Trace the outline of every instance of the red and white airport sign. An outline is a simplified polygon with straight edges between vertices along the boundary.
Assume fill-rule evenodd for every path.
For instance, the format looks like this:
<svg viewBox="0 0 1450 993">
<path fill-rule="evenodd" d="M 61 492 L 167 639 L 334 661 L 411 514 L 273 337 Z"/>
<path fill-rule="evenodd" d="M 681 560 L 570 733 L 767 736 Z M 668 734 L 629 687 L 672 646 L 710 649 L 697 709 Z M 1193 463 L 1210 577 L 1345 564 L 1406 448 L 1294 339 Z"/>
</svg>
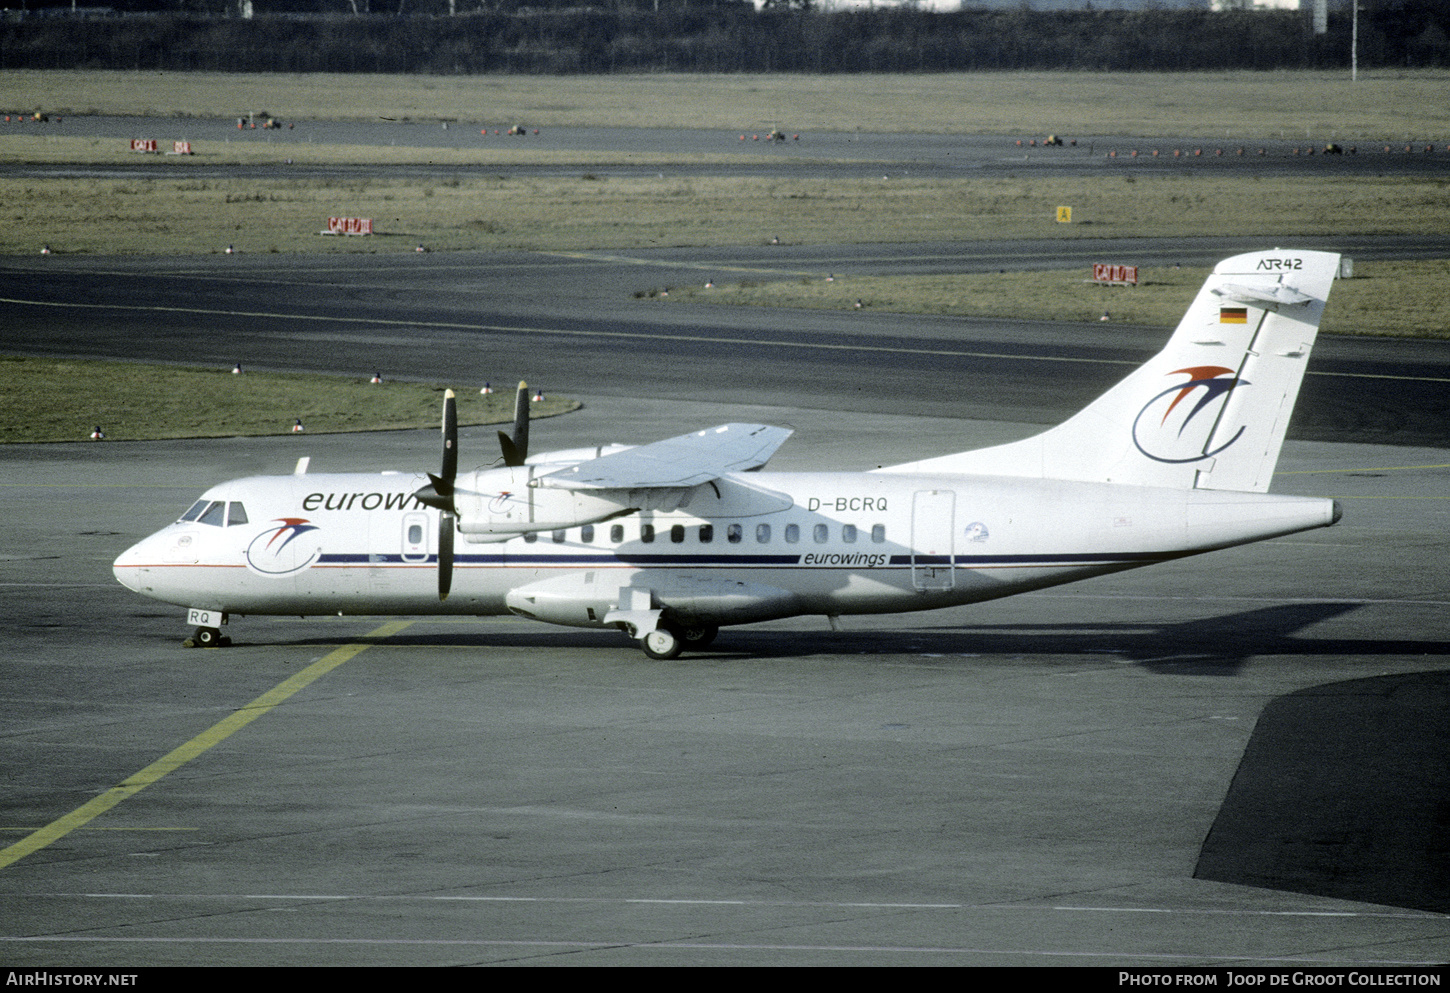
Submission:
<svg viewBox="0 0 1450 993">
<path fill-rule="evenodd" d="M 373 235 L 373 218 L 329 217 L 327 230 L 322 233 L 334 235 Z"/>
<path fill-rule="evenodd" d="M 1128 285 L 1136 285 L 1138 281 L 1138 267 L 1109 264 L 1093 264 L 1092 282 L 1097 283 Z"/>
</svg>

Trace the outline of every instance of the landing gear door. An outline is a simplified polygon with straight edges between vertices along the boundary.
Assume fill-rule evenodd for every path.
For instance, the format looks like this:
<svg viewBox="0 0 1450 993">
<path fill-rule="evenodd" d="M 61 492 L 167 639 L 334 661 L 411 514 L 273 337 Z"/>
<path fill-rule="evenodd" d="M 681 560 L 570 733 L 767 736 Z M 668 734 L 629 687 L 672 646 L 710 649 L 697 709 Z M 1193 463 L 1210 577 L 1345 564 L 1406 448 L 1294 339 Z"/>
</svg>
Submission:
<svg viewBox="0 0 1450 993">
<path fill-rule="evenodd" d="M 402 521 L 402 560 L 407 563 L 420 563 L 429 561 L 429 514 L 419 512 L 405 514 Z"/>
<path fill-rule="evenodd" d="M 913 500 L 911 535 L 911 548 L 913 586 L 918 590 L 951 590 L 954 586 L 954 491 L 946 490 L 916 491 Z"/>
</svg>

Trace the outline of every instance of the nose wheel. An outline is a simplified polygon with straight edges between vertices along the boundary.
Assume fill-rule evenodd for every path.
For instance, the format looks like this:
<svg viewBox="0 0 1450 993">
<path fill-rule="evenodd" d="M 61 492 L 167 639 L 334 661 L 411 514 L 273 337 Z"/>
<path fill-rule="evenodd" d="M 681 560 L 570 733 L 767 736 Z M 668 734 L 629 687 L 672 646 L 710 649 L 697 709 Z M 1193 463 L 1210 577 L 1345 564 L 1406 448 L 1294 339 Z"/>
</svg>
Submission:
<svg viewBox="0 0 1450 993">
<path fill-rule="evenodd" d="M 221 634 L 220 629 L 209 627 L 198 627 L 190 638 L 183 642 L 183 647 L 196 648 L 214 648 L 231 646 L 232 642 L 230 638 Z"/>
</svg>

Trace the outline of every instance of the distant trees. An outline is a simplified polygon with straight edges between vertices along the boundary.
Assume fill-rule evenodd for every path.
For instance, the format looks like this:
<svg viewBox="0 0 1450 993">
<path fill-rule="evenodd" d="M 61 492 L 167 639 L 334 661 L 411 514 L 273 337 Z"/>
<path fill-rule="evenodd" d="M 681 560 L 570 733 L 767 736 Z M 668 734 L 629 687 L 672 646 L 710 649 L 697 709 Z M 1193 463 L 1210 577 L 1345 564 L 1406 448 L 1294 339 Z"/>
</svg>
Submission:
<svg viewBox="0 0 1450 993">
<path fill-rule="evenodd" d="M 1130 71 L 1325 68 L 1348 64 L 1349 13 L 1331 15 L 1328 35 L 1314 36 L 1304 11 L 1210 13 L 1202 10 L 1124 10 L 1035 12 L 1025 8 L 937 13 L 911 9 L 820 11 L 807 0 L 779 0 L 758 11 L 746 0 L 607 0 L 596 6 L 548 6 L 546 0 L 451 0 L 458 16 L 448 16 L 450 0 L 251 0 L 255 18 L 238 17 L 240 0 L 112 0 L 139 9 L 104 17 L 20 16 L 10 11 L 0 23 L 0 68 L 463 73 L 758 72 L 917 72 L 1045 69 Z M 1360 66 L 1450 67 L 1450 7 L 1441 0 L 1360 0 Z"/>
</svg>

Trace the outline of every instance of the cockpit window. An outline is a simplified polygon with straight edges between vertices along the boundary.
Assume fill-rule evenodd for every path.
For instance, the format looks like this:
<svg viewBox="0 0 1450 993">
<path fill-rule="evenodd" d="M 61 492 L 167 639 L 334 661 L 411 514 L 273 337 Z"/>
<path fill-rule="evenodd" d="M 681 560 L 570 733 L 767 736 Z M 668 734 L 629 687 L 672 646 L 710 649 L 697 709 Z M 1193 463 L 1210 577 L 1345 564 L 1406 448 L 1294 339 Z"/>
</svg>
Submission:
<svg viewBox="0 0 1450 993">
<path fill-rule="evenodd" d="M 179 518 L 179 522 L 187 522 L 196 520 L 206 508 L 209 502 L 204 499 L 195 502 L 188 511 Z"/>
<path fill-rule="evenodd" d="M 231 502 L 228 506 L 227 526 L 234 526 L 248 523 L 248 518 L 242 503 L 238 502 Z"/>
<path fill-rule="evenodd" d="M 225 503 L 221 501 L 215 501 L 210 504 L 196 521 L 201 524 L 223 527 L 225 511 Z"/>
</svg>

